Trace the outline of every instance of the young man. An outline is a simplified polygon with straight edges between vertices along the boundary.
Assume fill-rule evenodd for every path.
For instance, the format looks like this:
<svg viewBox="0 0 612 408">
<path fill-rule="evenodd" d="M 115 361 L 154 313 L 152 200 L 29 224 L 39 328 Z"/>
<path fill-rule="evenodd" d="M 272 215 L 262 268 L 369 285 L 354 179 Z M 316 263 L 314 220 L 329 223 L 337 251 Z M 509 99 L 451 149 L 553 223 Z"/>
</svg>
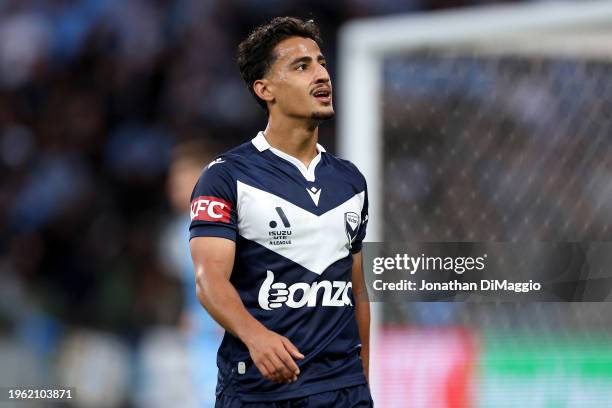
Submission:
<svg viewBox="0 0 612 408">
<path fill-rule="evenodd" d="M 319 29 L 314 22 L 284 17 L 257 28 L 239 45 L 237 58 L 242 76 L 258 103 L 268 111 L 268 127 L 250 141 L 220 156 L 210 163 L 194 188 L 191 206 L 190 246 L 195 267 L 198 298 L 207 311 L 227 330 L 217 355 L 218 370 L 217 407 L 371 407 L 373 403 L 367 385 L 369 346 L 369 305 L 366 299 L 362 267 L 361 249 L 367 222 L 367 196 L 365 179 L 353 164 L 330 155 L 317 143 L 319 122 L 334 117 L 331 82 L 320 47 Z"/>
</svg>

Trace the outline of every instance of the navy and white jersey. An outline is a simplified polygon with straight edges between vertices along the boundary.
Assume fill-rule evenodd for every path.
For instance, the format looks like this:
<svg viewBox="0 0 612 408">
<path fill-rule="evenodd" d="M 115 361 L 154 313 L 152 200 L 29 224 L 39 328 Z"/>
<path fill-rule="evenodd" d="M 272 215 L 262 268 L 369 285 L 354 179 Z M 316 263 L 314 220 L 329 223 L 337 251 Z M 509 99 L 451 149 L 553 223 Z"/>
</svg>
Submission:
<svg viewBox="0 0 612 408">
<path fill-rule="evenodd" d="M 264 378 L 253 363 L 246 347 L 239 339 L 226 332 L 218 352 L 217 364 L 219 369 L 217 392 L 240 396 L 245 401 L 268 401 L 288 399 L 366 383 L 359 352 L 361 346 L 355 314 L 351 280 L 352 272 L 352 253 L 360 252 L 366 228 L 368 203 L 365 179 L 353 164 L 327 153 L 322 146 L 317 145 L 318 154 L 307 167 L 297 159 L 270 146 L 261 131 L 254 139 L 218 157 L 207 166 L 195 187 L 192 197 L 190 237 L 221 237 L 236 241 L 235 261 L 230 280 L 248 311 L 267 328 L 290 339 L 306 358 L 296 361 L 301 372 L 296 383 L 279 384 Z"/>
</svg>

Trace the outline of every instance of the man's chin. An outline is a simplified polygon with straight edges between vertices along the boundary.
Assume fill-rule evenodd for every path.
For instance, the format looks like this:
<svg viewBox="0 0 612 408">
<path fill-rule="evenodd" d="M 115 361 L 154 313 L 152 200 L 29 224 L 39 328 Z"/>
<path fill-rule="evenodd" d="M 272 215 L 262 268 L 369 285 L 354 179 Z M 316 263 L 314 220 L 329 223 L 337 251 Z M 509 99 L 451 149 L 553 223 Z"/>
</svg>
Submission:
<svg viewBox="0 0 612 408">
<path fill-rule="evenodd" d="M 316 111 L 312 113 L 311 117 L 312 119 L 321 121 L 326 120 L 332 119 L 334 117 L 335 113 L 332 108 L 331 110 L 321 111 Z"/>
</svg>

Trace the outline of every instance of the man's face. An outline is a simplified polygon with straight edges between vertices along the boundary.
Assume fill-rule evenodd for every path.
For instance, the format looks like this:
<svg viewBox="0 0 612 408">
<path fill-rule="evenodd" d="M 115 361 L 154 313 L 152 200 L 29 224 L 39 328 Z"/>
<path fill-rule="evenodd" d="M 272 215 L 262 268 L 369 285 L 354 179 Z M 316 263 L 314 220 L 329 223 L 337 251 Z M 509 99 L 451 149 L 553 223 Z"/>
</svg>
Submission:
<svg viewBox="0 0 612 408">
<path fill-rule="evenodd" d="M 274 109 L 286 116 L 319 120 L 331 119 L 334 115 L 332 100 L 332 85 L 326 66 L 326 62 L 316 42 L 309 38 L 297 37 L 291 37 L 280 42 L 273 51 L 276 58 L 266 78 L 268 82 L 269 90 L 273 97 L 270 108 L 271 114 Z"/>
</svg>

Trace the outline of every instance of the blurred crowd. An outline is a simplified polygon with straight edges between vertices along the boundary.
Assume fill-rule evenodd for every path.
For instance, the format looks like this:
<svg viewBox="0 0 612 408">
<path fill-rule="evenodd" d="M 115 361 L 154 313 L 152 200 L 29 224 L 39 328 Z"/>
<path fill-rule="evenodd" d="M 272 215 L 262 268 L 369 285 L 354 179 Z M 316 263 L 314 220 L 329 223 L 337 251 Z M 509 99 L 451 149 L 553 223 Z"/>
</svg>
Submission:
<svg viewBox="0 0 612 408">
<path fill-rule="evenodd" d="M 193 280 L 186 246 L 188 197 L 201 168 L 218 152 L 251 138 L 265 123 L 265 117 L 244 87 L 233 58 L 236 45 L 254 26 L 280 14 L 314 19 L 320 24 L 325 42 L 323 49 L 334 72 L 336 30 L 346 19 L 494 2 L 470 0 L 379 0 L 304 1 L 290 0 L 6 0 L 0 3 L 0 256 L 1 283 L 0 288 L 0 385 L 67 383 L 79 385 L 82 406 L 168 406 L 168 396 L 182 395 L 183 406 L 202 405 L 188 388 L 195 353 L 211 363 L 194 368 L 202 374 L 200 385 L 214 383 L 214 358 L 220 330 L 200 309 L 193 295 Z M 321 142 L 333 152 L 334 122 L 321 128 Z"/>
</svg>

